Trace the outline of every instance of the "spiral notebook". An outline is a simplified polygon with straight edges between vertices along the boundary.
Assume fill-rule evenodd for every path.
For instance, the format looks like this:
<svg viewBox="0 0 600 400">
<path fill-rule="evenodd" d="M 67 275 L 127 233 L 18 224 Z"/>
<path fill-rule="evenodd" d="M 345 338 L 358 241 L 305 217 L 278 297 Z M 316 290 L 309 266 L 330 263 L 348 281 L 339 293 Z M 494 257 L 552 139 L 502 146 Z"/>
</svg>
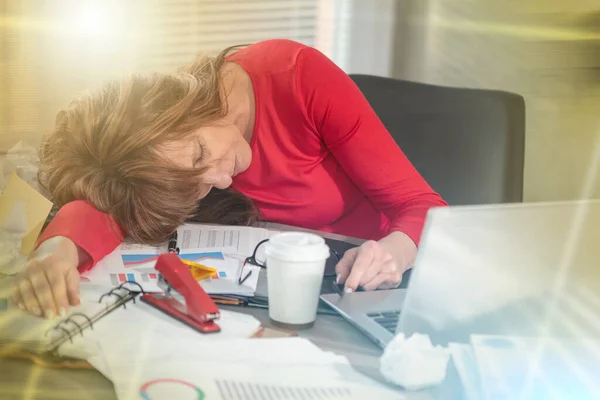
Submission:
<svg viewBox="0 0 600 400">
<path fill-rule="evenodd" d="M 0 308 L 0 356 L 5 356 L 14 353 L 24 353 L 81 359 L 86 359 L 92 351 L 85 342 L 79 339 L 85 337 L 86 331 L 93 330 L 96 323 L 100 324 L 102 319 L 115 310 L 122 307 L 127 307 L 128 302 L 135 302 L 138 295 L 142 293 L 137 284 L 130 282 L 126 282 L 98 296 L 97 292 L 87 293 L 88 298 L 97 294 L 97 301 L 82 301 L 82 305 L 72 308 L 67 316 L 63 319 L 48 320 L 30 315 L 20 310 L 6 296 L 6 290 L 0 290 L 0 303 L 4 309 Z M 8 286 L 6 282 L 2 282 L 2 287 Z"/>
</svg>

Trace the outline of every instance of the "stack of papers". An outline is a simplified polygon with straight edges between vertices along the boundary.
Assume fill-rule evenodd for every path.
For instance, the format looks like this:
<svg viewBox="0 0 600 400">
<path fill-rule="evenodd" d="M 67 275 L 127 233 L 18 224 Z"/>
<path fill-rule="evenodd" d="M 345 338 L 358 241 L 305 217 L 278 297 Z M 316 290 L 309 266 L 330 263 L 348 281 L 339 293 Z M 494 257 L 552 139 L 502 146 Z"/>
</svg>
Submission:
<svg viewBox="0 0 600 400">
<path fill-rule="evenodd" d="M 240 400 L 245 399 L 265 400 L 286 399 L 363 399 L 367 398 L 388 399 L 404 399 L 401 395 L 354 371 L 346 359 L 331 353 L 324 352 L 307 340 L 299 338 L 277 339 L 235 339 L 208 343 L 174 340 L 154 343 L 150 338 L 140 348 L 135 357 L 124 357 L 109 363 L 117 396 L 121 400 L 148 398 L 155 400 L 168 399 L 195 399 L 199 398 Z"/>
<path fill-rule="evenodd" d="M 119 399 L 150 398 L 154 400 L 198 398 L 223 399 L 327 399 L 331 398 L 352 399 L 376 398 L 381 399 L 401 399 L 404 397 L 355 371 L 344 357 L 323 351 L 306 339 L 298 338 L 255 339 L 250 337 L 260 329 L 260 322 L 251 316 L 222 310 L 222 317 L 218 322 L 222 332 L 215 334 L 202 334 L 140 301 L 110 313 L 77 341 L 90 352 L 95 351 L 87 358 L 90 363 L 113 382 Z M 83 286 L 82 299 L 83 304 L 96 302 L 103 288 L 87 284 Z"/>
<path fill-rule="evenodd" d="M 323 351 L 304 338 L 249 339 L 260 327 L 260 322 L 251 316 L 222 310 L 222 317 L 218 322 L 222 331 L 215 334 L 202 334 L 140 301 L 114 311 L 95 324 L 93 330 L 86 330 L 83 335 L 76 335 L 72 343 L 62 349 L 61 354 L 85 359 L 112 381 L 119 399 L 150 398 L 154 400 L 207 398 L 214 399 L 331 399 L 404 399 L 403 395 L 390 390 L 385 386 L 355 371 L 345 357 Z M 98 298 L 104 291 L 104 287 L 87 284 L 81 287 L 82 310 L 88 306 L 99 307 Z M 38 319 L 41 324 L 48 321 Z"/>
<path fill-rule="evenodd" d="M 238 284 L 244 259 L 252 254 L 256 245 L 276 232 L 261 228 L 190 224 L 186 224 L 178 230 L 178 246 L 180 250 L 180 257 L 216 269 L 217 273 L 212 277 L 198 282 L 208 294 L 223 295 L 254 296 L 258 282 L 259 268 L 247 264 L 244 273 L 252 272 L 242 285 Z M 158 285 L 158 274 L 154 267 L 157 257 L 167 252 L 166 244 L 162 246 L 148 246 L 128 243 L 121 246 L 103 260 L 93 269 L 82 276 L 83 281 L 112 288 L 125 281 L 134 281 L 141 285 L 147 292 L 160 292 Z"/>
<path fill-rule="evenodd" d="M 209 334 L 201 334 L 189 326 L 151 306 L 138 300 L 114 311 L 95 324 L 93 330 L 87 330 L 78 342 L 80 347 L 85 347 L 90 355 L 86 360 L 108 378 L 112 380 L 113 374 L 109 367 L 124 359 L 136 359 L 143 350 L 144 346 L 149 343 L 156 347 L 164 343 L 174 342 L 211 343 L 222 340 L 250 337 L 260 329 L 260 322 L 252 316 L 225 310 L 221 310 L 221 317 L 217 322 L 221 329 L 219 333 Z M 84 306 L 97 304 L 104 289 L 103 287 L 88 284 L 82 285 L 81 298 Z"/>
</svg>

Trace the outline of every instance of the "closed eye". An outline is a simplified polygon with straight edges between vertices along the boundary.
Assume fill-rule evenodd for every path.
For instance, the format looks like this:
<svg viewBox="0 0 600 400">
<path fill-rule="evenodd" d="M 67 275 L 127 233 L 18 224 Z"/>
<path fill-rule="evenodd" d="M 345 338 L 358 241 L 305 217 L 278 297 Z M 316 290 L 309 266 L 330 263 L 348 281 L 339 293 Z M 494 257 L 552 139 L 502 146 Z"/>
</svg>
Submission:
<svg viewBox="0 0 600 400">
<path fill-rule="evenodd" d="M 205 149 L 205 148 L 199 140 L 197 141 L 198 145 L 196 150 L 194 167 L 196 167 L 200 165 L 204 159 L 206 154 Z"/>
</svg>

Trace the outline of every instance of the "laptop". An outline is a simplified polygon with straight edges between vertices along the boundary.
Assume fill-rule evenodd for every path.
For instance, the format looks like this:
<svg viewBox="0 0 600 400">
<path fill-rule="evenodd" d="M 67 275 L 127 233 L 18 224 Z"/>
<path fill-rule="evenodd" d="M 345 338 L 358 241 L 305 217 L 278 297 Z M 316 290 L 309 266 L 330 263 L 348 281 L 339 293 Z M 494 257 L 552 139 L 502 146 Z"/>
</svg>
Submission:
<svg viewBox="0 0 600 400">
<path fill-rule="evenodd" d="M 400 313 L 406 297 L 407 289 L 393 289 L 391 290 L 386 290 L 367 292 L 358 292 L 341 295 L 335 293 L 323 294 L 319 297 L 323 301 L 377 344 L 383 348 L 389 343 L 394 336 L 397 329 Z"/>
<path fill-rule="evenodd" d="M 427 216 L 420 247 L 407 288 L 345 294 L 330 293 L 321 295 L 321 300 L 332 308 L 382 348 L 386 346 L 398 332 L 407 335 L 417 332 L 428 334 L 434 343 L 467 343 L 473 333 L 484 334 L 535 335 L 542 325 L 546 329 L 558 329 L 576 322 L 565 323 L 564 313 L 554 321 L 549 321 L 548 304 L 557 304 L 556 298 L 566 299 L 564 303 L 577 309 L 568 315 L 580 314 L 586 303 L 600 303 L 600 297 L 593 293 L 600 293 L 600 270 L 597 266 L 600 259 L 600 247 L 597 243 L 600 233 L 600 199 L 583 201 L 447 207 L 431 209 Z M 557 291 L 558 283 L 571 285 Z M 600 312 L 596 314 L 600 325 Z"/>
</svg>

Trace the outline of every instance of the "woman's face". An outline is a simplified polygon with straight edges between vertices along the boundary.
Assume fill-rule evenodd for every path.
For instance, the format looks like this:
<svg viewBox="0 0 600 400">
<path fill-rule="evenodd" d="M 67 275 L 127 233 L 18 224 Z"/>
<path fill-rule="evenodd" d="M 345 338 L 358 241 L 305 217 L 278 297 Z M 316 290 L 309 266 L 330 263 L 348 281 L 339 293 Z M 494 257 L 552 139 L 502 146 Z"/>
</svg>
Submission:
<svg viewBox="0 0 600 400">
<path fill-rule="evenodd" d="M 199 198 L 205 197 L 212 187 L 220 189 L 227 189 L 232 183 L 233 177 L 247 170 L 250 165 L 252 155 L 250 146 L 236 125 L 224 122 L 218 122 L 212 125 L 200 128 L 188 139 L 164 149 L 164 153 L 168 159 L 180 166 L 187 168 L 197 168 L 204 171 L 201 176 L 201 193 Z"/>
</svg>

